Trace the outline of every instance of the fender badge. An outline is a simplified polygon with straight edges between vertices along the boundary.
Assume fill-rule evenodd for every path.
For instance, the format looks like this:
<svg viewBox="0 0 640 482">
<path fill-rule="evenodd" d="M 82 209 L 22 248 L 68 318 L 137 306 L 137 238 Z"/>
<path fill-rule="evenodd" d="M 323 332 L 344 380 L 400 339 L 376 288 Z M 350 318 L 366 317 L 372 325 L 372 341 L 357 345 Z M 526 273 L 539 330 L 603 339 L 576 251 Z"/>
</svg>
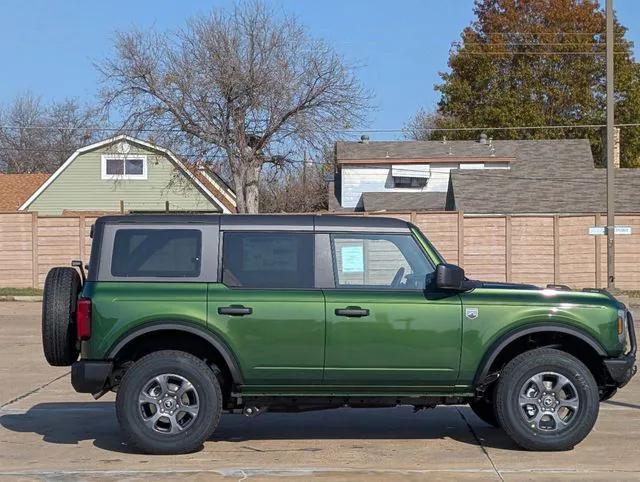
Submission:
<svg viewBox="0 0 640 482">
<path fill-rule="evenodd" d="M 477 318 L 479 313 L 477 308 L 466 308 L 465 313 L 465 314 L 467 318 L 472 320 Z"/>
</svg>

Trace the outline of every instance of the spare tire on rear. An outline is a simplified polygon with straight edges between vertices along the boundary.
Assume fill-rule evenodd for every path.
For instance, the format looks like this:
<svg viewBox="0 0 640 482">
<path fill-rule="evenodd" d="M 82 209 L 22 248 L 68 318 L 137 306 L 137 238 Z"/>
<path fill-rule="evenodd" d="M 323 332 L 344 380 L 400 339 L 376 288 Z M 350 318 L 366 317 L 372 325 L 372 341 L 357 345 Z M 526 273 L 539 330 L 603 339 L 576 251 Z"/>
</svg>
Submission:
<svg viewBox="0 0 640 482">
<path fill-rule="evenodd" d="M 68 366 L 77 360 L 79 353 L 77 344 L 76 323 L 75 319 L 77 300 L 81 287 L 80 277 L 76 269 L 68 267 L 57 267 L 50 270 L 45 280 L 42 310 L 42 338 L 45 357 L 49 364 L 55 366 Z"/>
</svg>

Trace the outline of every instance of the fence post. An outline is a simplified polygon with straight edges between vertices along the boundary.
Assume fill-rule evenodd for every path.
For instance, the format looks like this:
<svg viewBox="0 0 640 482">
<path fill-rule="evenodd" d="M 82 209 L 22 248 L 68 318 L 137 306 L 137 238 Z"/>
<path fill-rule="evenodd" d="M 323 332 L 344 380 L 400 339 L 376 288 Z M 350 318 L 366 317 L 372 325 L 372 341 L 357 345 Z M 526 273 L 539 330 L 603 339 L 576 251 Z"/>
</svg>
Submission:
<svg viewBox="0 0 640 482">
<path fill-rule="evenodd" d="M 560 284 L 560 255 L 559 224 L 559 216 L 554 214 L 553 219 L 553 229 L 554 251 L 554 284 Z"/>
<path fill-rule="evenodd" d="M 80 214 L 79 219 L 79 258 L 84 265 L 85 261 L 85 245 L 84 241 L 85 229 L 85 216 Z"/>
<path fill-rule="evenodd" d="M 600 289 L 601 275 L 601 236 L 594 236 L 595 246 L 595 287 Z M 596 212 L 595 217 L 595 226 L 601 226 L 601 214 Z"/>
<path fill-rule="evenodd" d="M 38 269 L 39 271 L 38 254 L 38 212 L 31 212 L 32 238 L 32 287 L 35 289 L 39 287 L 39 276 Z"/>
<path fill-rule="evenodd" d="M 506 282 L 512 282 L 512 233 L 511 216 L 506 214 L 505 219 L 505 270 Z"/>
<path fill-rule="evenodd" d="M 464 266 L 464 214 L 462 210 L 459 210 L 458 213 L 458 246 L 458 265 L 462 267 Z"/>
<path fill-rule="evenodd" d="M 416 224 L 417 215 L 416 211 L 411 211 L 410 214 L 410 222 L 414 224 Z"/>
</svg>

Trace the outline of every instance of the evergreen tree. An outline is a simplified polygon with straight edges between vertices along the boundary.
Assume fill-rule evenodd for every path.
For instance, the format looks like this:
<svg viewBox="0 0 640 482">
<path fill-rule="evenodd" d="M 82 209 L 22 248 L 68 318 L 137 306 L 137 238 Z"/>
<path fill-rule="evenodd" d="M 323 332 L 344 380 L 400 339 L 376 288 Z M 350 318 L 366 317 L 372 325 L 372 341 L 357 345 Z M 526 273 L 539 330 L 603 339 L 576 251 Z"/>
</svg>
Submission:
<svg viewBox="0 0 640 482">
<path fill-rule="evenodd" d="M 462 32 L 460 41 L 454 44 L 449 59 L 449 72 L 441 73 L 442 83 L 435 87 L 442 95 L 436 113 L 418 112 L 409 125 L 409 135 L 416 138 L 476 138 L 480 133 L 476 131 L 441 132 L 428 130 L 427 126 L 460 127 L 542 126 L 584 124 L 603 124 L 606 118 L 605 99 L 606 84 L 605 29 L 606 17 L 596 0 L 477 0 L 474 9 L 475 21 Z M 625 39 L 626 28 L 615 21 L 615 124 L 640 122 L 640 67 L 633 57 L 631 42 Z M 603 134 L 601 128 L 581 129 L 485 130 L 494 139 L 521 139 L 590 138 L 596 162 L 603 162 Z M 623 127 L 621 131 L 621 163 L 623 167 L 640 167 L 640 127 Z"/>
</svg>

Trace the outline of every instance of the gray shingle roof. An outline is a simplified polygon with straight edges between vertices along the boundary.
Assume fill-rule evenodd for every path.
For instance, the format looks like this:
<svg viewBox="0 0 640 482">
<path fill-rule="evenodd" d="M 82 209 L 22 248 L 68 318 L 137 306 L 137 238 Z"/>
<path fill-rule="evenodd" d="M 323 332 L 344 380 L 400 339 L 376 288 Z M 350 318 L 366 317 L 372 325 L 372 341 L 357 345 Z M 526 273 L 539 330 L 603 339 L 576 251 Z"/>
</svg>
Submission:
<svg viewBox="0 0 640 482">
<path fill-rule="evenodd" d="M 365 211 L 400 211 L 413 210 L 417 211 L 428 210 L 444 210 L 446 201 L 447 192 L 365 192 L 363 195 L 363 206 Z"/>
<path fill-rule="evenodd" d="M 452 171 L 450 186 L 456 206 L 446 206 L 450 209 L 454 208 L 470 213 L 486 214 L 509 213 L 585 213 L 604 212 L 606 208 L 606 171 L 602 169 L 592 169 L 591 171 L 567 172 L 558 172 L 546 178 L 539 175 L 535 177 L 512 172 L 480 171 Z M 616 169 L 616 212 L 640 212 L 640 169 Z"/>
<path fill-rule="evenodd" d="M 454 158 L 487 158 L 492 156 L 500 158 L 513 158 L 526 160 L 529 156 L 540 157 L 548 157 L 554 155 L 560 155 L 574 162 L 585 164 L 590 163 L 591 156 L 589 142 L 584 138 L 574 140 L 537 140 L 533 141 L 513 140 L 499 140 L 493 141 L 493 153 L 490 144 L 482 144 L 476 141 L 448 141 L 444 143 L 440 141 L 371 141 L 367 143 L 355 142 L 336 142 L 336 158 L 338 162 L 347 162 L 351 160 L 421 159 L 449 157 Z"/>
<path fill-rule="evenodd" d="M 469 213 L 582 213 L 603 212 L 606 206 L 605 170 L 595 168 L 590 145 L 588 139 L 564 139 L 560 140 L 515 140 L 493 141 L 496 157 L 513 157 L 509 170 L 451 170 L 450 194 L 446 204 L 446 209 L 460 209 Z M 403 141 L 381 142 L 372 141 L 368 143 L 350 142 L 338 142 L 336 146 L 336 158 L 341 161 L 372 159 L 424 159 L 447 156 L 454 158 L 487 157 L 489 150 L 488 145 L 473 141 Z M 440 209 L 440 199 L 430 193 L 364 193 L 363 198 L 365 210 L 426 210 Z M 640 212 L 640 169 L 616 169 L 617 212 Z"/>
</svg>

